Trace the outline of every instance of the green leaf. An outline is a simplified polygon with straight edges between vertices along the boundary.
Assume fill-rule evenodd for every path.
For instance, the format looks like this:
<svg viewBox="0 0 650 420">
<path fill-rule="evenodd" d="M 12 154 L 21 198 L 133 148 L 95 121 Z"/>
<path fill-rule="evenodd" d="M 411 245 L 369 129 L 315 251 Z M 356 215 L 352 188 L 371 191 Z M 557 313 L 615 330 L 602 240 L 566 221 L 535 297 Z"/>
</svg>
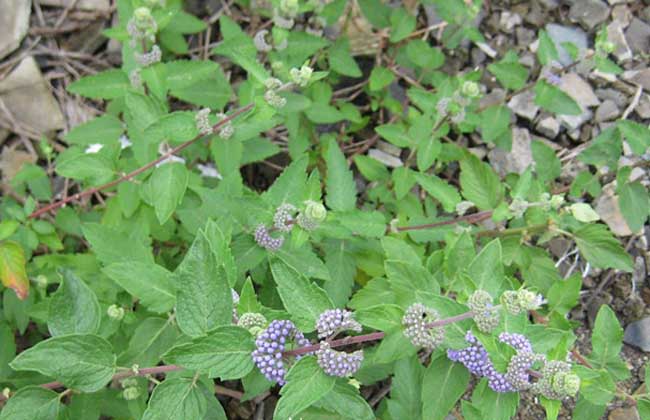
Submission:
<svg viewBox="0 0 650 420">
<path fill-rule="evenodd" d="M 331 279 L 323 284 L 323 288 L 331 299 L 336 307 L 341 307 L 347 304 L 355 282 L 354 279 L 357 270 L 356 261 L 350 250 L 350 246 L 347 241 L 341 240 L 334 240 L 326 244 L 325 251 L 325 263 L 330 275 Z"/>
<path fill-rule="evenodd" d="M 646 189 L 639 181 L 634 181 L 623 185 L 619 190 L 619 206 L 627 224 L 632 232 L 639 232 L 645 223 L 649 215 L 648 210 L 650 207 L 650 198 Z"/>
<path fill-rule="evenodd" d="M 572 97 L 567 94 L 557 87 L 540 78 L 535 86 L 535 104 L 547 111 L 557 114 L 570 115 L 582 115 L 582 110 Z"/>
<path fill-rule="evenodd" d="M 171 279 L 171 273 L 163 267 L 154 263 L 149 263 L 134 261 L 129 262 L 113 263 L 102 269 L 102 272 L 108 276 L 131 295 L 139 299 L 140 303 L 146 307 L 150 311 L 158 313 L 167 313 L 173 308 L 176 302 L 176 298 L 175 289 Z"/>
<path fill-rule="evenodd" d="M 426 41 L 419 39 L 413 39 L 406 46 L 406 54 L 409 59 L 418 66 L 429 70 L 438 68 L 444 64 L 445 57 L 440 49 L 431 47 Z"/>
<path fill-rule="evenodd" d="M 390 397 L 387 401 L 388 412 L 391 414 L 392 418 L 406 418 L 415 420 L 422 419 L 422 390 L 424 369 L 415 355 L 410 357 L 401 359 L 395 363 L 395 373 L 391 383 L 391 390 Z"/>
<path fill-rule="evenodd" d="M 337 213 L 336 217 L 339 222 L 355 234 L 365 237 L 378 238 L 383 236 L 386 232 L 387 225 L 384 214 L 378 211 L 367 211 L 355 210 L 344 213 Z"/>
<path fill-rule="evenodd" d="M 225 56 L 229 58 L 235 63 L 240 66 L 256 79 L 262 83 L 269 77 L 268 71 L 257 61 L 257 51 L 253 43 L 252 39 L 242 32 L 234 36 L 225 38 L 218 46 L 213 49 L 213 53 Z M 222 17 L 219 22 L 222 26 L 226 17 Z"/>
<path fill-rule="evenodd" d="M 502 247 L 499 239 L 497 238 L 485 245 L 472 261 L 468 268 L 468 274 L 477 288 L 488 292 L 494 297 L 498 297 L 506 288 L 506 282 L 502 260 Z"/>
<path fill-rule="evenodd" d="M 370 75 L 369 82 L 369 87 L 371 91 L 377 91 L 381 90 L 385 88 L 393 81 L 395 77 L 391 71 L 384 67 L 373 67 Z"/>
<path fill-rule="evenodd" d="M 311 282 L 305 277 L 294 270 L 284 262 L 276 258 L 272 258 L 270 264 L 273 277 L 277 286 L 277 291 L 283 303 L 285 308 L 291 315 L 292 319 L 300 330 L 304 332 L 310 332 L 314 330 L 316 320 L 321 313 L 328 309 L 332 309 L 333 305 L 326 293 L 319 287 Z"/>
<path fill-rule="evenodd" d="M 86 97 L 96 99 L 115 99 L 124 96 L 131 87 L 128 77 L 122 70 L 112 69 L 93 75 L 84 77 L 74 82 L 68 86 L 68 91 Z"/>
<path fill-rule="evenodd" d="M 469 371 L 462 366 L 462 364 L 455 363 L 443 356 L 433 360 L 425 371 L 422 383 L 422 418 L 429 420 L 439 420 L 444 419 L 451 409 L 455 406 L 457 401 L 465 392 L 470 379 Z"/>
<path fill-rule="evenodd" d="M 457 204 L 461 201 L 461 197 L 457 190 L 446 182 L 435 175 L 430 175 L 416 172 L 415 177 L 418 183 L 434 198 L 441 203 L 446 212 L 454 212 Z"/>
<path fill-rule="evenodd" d="M 354 158 L 355 165 L 359 171 L 364 177 L 370 181 L 379 181 L 386 180 L 391 177 L 386 167 L 380 162 L 368 156 L 364 155 L 356 155 Z"/>
<path fill-rule="evenodd" d="M 589 369 L 581 365 L 577 365 L 572 369 L 577 373 L 581 380 L 580 387 L 580 395 L 594 405 L 606 405 L 615 397 L 616 389 L 616 385 L 611 374 L 604 370 L 599 370 Z"/>
<path fill-rule="evenodd" d="M 546 295 L 550 309 L 564 315 L 574 308 L 577 304 L 582 283 L 582 278 L 578 275 L 574 275 L 563 281 L 555 281 L 549 290 Z"/>
<path fill-rule="evenodd" d="M 86 180 L 94 184 L 99 184 L 112 179 L 115 173 L 113 162 L 105 156 L 101 154 L 73 153 L 63 155 L 62 153 L 56 161 L 56 171 L 60 176 L 80 180 Z"/>
<path fill-rule="evenodd" d="M 332 124 L 344 120 L 345 116 L 335 107 L 324 103 L 318 102 L 314 102 L 305 112 L 306 116 L 313 122 L 319 124 Z"/>
<path fill-rule="evenodd" d="M 637 409 L 639 414 L 639 418 L 642 419 L 646 419 L 650 418 L 650 399 L 646 398 L 642 398 L 638 400 L 637 401 Z"/>
<path fill-rule="evenodd" d="M 156 215 L 160 224 L 163 224 L 170 218 L 177 206 L 181 202 L 186 190 L 189 178 L 189 174 L 184 164 L 180 163 L 166 163 L 155 169 L 150 180 L 151 192 Z"/>
<path fill-rule="evenodd" d="M 80 334 L 74 334 L 49 338 L 20 353 L 9 365 L 15 370 L 22 371 L 35 371 L 47 376 L 54 378 L 69 388 L 84 392 L 94 392 L 104 387 L 111 379 L 115 371 L 115 363 L 116 359 L 111 344 L 102 338 L 94 335 Z"/>
<path fill-rule="evenodd" d="M 171 89 L 183 89 L 210 78 L 215 73 L 219 71 L 220 67 L 216 62 L 205 60 L 178 60 L 164 63 L 167 86 Z"/>
<path fill-rule="evenodd" d="M 207 400 L 198 383 L 190 378 L 173 378 L 167 380 L 156 386 L 152 394 L 142 420 L 156 420 L 179 419 L 183 418 L 192 419 L 202 419 L 207 411 Z"/>
<path fill-rule="evenodd" d="M 324 408 L 331 412 L 338 413 L 342 418 L 360 420 L 372 420 L 376 418 L 371 407 L 360 394 L 358 389 L 347 383 L 343 379 L 339 379 L 335 384 L 334 388 L 314 404 Z"/>
<path fill-rule="evenodd" d="M 173 346 L 179 334 L 178 329 L 169 319 L 154 317 L 150 317 L 145 319 L 139 323 L 132 336 L 125 351 L 118 355 L 118 364 L 122 366 L 131 366 L 134 364 L 141 366 L 155 366 L 160 362 L 161 356 Z"/>
<path fill-rule="evenodd" d="M 99 328 L 101 320 L 101 310 L 95 293 L 81 280 L 72 272 L 72 271 L 64 270 L 62 279 L 57 290 L 50 299 L 48 317 L 48 329 L 53 337 L 68 334 L 95 334 Z"/>
<path fill-rule="evenodd" d="M 529 74 L 528 70 L 521 64 L 515 61 L 502 61 L 488 65 L 488 71 L 494 75 L 503 87 L 512 90 L 517 90 L 522 88 L 525 84 L 528 78 Z"/>
<path fill-rule="evenodd" d="M 177 289 L 177 300 L 176 309 L 178 325 L 184 333 L 192 337 L 204 336 L 209 331 L 218 326 L 232 324 L 232 298 L 227 271 L 223 267 L 224 262 L 217 258 L 215 246 L 228 244 L 213 244 L 208 235 L 211 229 L 216 228 L 213 222 L 209 222 L 204 229 L 198 232 L 195 239 L 183 260 L 174 272 L 172 277 Z"/>
<path fill-rule="evenodd" d="M 588 203 L 575 203 L 569 206 L 569 210 L 575 219 L 581 222 L 586 223 L 594 222 L 600 220 L 600 216 L 596 212 Z"/>
<path fill-rule="evenodd" d="M 153 98 L 137 92 L 128 92 L 125 97 L 125 101 L 126 107 L 132 119 L 132 122 L 128 122 L 129 126 L 129 130 L 131 130 L 133 126 L 139 130 L 143 131 L 152 124 L 160 117 L 164 115 L 165 111 L 161 103 Z"/>
<path fill-rule="evenodd" d="M 622 136 L 628 143 L 635 154 L 639 156 L 643 155 L 650 145 L 650 130 L 647 126 L 628 120 L 619 120 L 616 125 Z"/>
<path fill-rule="evenodd" d="M 36 386 L 28 386 L 21 389 L 7 401 L 0 413 L 0 420 L 57 420 L 59 413 L 60 406 L 59 401 L 59 394 L 51 390 Z"/>
<path fill-rule="evenodd" d="M 592 140 L 591 145 L 579 155 L 579 160 L 585 163 L 597 166 L 604 166 L 617 167 L 619 158 L 622 153 L 622 140 L 619 131 L 613 127 L 608 127 L 601 132 L 596 138 Z"/>
<path fill-rule="evenodd" d="M 327 166 L 326 183 L 326 203 L 332 210 L 341 211 L 348 211 L 353 210 L 356 206 L 356 185 L 354 181 L 352 172 L 348 167 L 347 162 L 336 141 L 332 139 L 328 142 L 324 157 Z"/>
<path fill-rule="evenodd" d="M 335 387 L 336 378 L 325 374 L 312 355 L 301 359 L 291 368 L 287 375 L 286 384 L 282 387 L 280 392 L 281 396 L 275 409 L 273 418 L 280 419 L 289 419 L 310 406 L 321 398 Z"/>
<path fill-rule="evenodd" d="M 145 135 L 148 141 L 154 143 L 159 143 L 165 140 L 174 143 L 181 143 L 195 138 L 199 134 L 195 119 L 196 113 L 187 111 L 178 111 L 172 113 L 163 115 L 151 124 L 145 131 Z"/>
<path fill-rule="evenodd" d="M 178 365 L 202 373 L 207 373 L 211 379 L 218 377 L 224 380 L 241 379 L 253 369 L 251 354 L 255 347 L 254 339 L 246 329 L 235 326 L 221 326 L 209 332 L 207 336 L 194 339 L 188 343 L 179 345 L 173 348 L 163 356 L 166 363 Z"/>
<path fill-rule="evenodd" d="M 480 127 L 483 140 L 489 142 L 493 142 L 508 132 L 510 128 L 511 112 L 508 107 L 501 105 L 488 106 L 483 112 L 480 113 Z"/>
<path fill-rule="evenodd" d="M 153 258 L 150 248 L 141 241 L 140 238 L 134 235 L 127 235 L 110 227 L 95 223 L 85 223 L 82 227 L 83 234 L 90 244 L 93 251 L 101 262 L 108 264 L 115 262 L 127 262 L 131 261 L 148 262 L 153 262 Z"/>
<path fill-rule="evenodd" d="M 592 352 L 589 359 L 596 368 L 607 369 L 609 362 L 621 360 L 619 354 L 621 350 L 624 332 L 613 310 L 608 305 L 602 305 L 599 310 L 595 320 L 594 327 L 592 333 Z"/>
<path fill-rule="evenodd" d="M 607 405 L 596 405 L 592 403 L 586 399 L 582 396 L 580 396 L 573 411 L 573 420 L 586 420 L 601 419 L 607 409 Z"/>
<path fill-rule="evenodd" d="M 574 232 L 574 238 L 582 254 L 593 267 L 600 268 L 614 268 L 629 272 L 633 272 L 633 264 L 630 255 L 625 252 L 621 245 L 613 236 L 606 226 L 601 224 L 589 224 L 581 227 Z"/>
<path fill-rule="evenodd" d="M 297 272 L 298 272 L 308 278 L 316 278 L 324 280 L 330 280 L 330 274 L 327 268 L 323 262 L 310 248 L 302 246 L 304 247 L 288 250 L 280 249 L 274 254 L 287 265 Z"/>
<path fill-rule="evenodd" d="M 543 182 L 553 180 L 561 175 L 561 164 L 554 151 L 551 147 L 540 141 L 536 140 L 531 143 L 532 154 L 535 161 L 535 170 L 539 179 Z"/>
<path fill-rule="evenodd" d="M 402 40 L 410 35 L 416 27 L 416 17 L 410 14 L 405 8 L 401 7 L 393 10 L 390 16 L 391 29 L 389 42 L 395 43 Z"/>
<path fill-rule="evenodd" d="M 343 75 L 356 78 L 361 77 L 362 73 L 357 63 L 351 55 L 349 48 L 349 42 L 347 37 L 340 37 L 329 49 L 329 63 L 331 69 Z"/>
<path fill-rule="evenodd" d="M 539 45 L 537 51 L 537 56 L 540 63 L 545 66 L 553 61 L 558 61 L 559 57 L 558 52 L 553 41 L 548 34 L 543 30 L 539 30 Z"/>
<path fill-rule="evenodd" d="M 308 164 L 308 159 L 304 156 L 294 161 L 286 167 L 279 177 L 275 180 L 273 184 L 262 196 L 264 199 L 275 207 L 277 207 L 284 203 L 290 203 L 296 205 L 300 204 L 303 199 L 305 188 L 307 181 L 306 169 Z"/>
<path fill-rule="evenodd" d="M 383 28 L 390 26 L 390 17 L 393 9 L 384 3 L 373 0 L 359 0 L 358 2 L 361 10 L 364 16 L 374 27 Z"/>
<path fill-rule="evenodd" d="M 109 144 L 117 141 L 120 136 L 124 131 L 123 123 L 113 115 L 106 114 L 76 126 L 67 133 L 64 138 L 67 143 L 85 146 L 92 144 Z"/>
<path fill-rule="evenodd" d="M 230 99 L 232 94 L 232 90 L 228 81 L 220 67 L 218 70 L 212 73 L 210 77 L 188 86 L 170 88 L 169 94 L 183 101 L 213 109 L 223 109 Z"/>
<path fill-rule="evenodd" d="M 360 309 L 355 312 L 355 318 L 358 322 L 367 327 L 382 331 L 393 329 L 401 326 L 401 322 L 404 312 L 400 306 L 393 304 L 381 304 L 379 305 Z"/>
<path fill-rule="evenodd" d="M 515 415 L 519 401 L 519 394 L 510 392 L 508 393 L 498 393 L 490 389 L 487 385 L 487 380 L 483 378 L 472 394 L 472 404 L 480 410 L 485 419 L 496 420 L 509 420 Z"/>
<path fill-rule="evenodd" d="M 25 266 L 26 262 L 24 251 L 21 245 L 13 241 L 4 241 L 0 243 L 0 280 L 5 287 L 12 289 L 20 300 L 24 300 L 28 297 L 30 284 L 27 275 Z"/>
<path fill-rule="evenodd" d="M 396 124 L 386 124 L 375 127 L 375 131 L 384 139 L 398 147 L 408 147 L 412 145 L 413 141 L 409 136 L 403 126 Z"/>
<path fill-rule="evenodd" d="M 463 195 L 467 200 L 471 201 L 481 210 L 491 210 L 497 207 L 503 197 L 503 187 L 498 177 L 489 165 L 481 161 L 473 155 L 469 155 L 461 161 L 461 168 L 460 183 Z"/>
<path fill-rule="evenodd" d="M 417 146 L 417 158 L 416 162 L 419 171 L 425 171 L 431 167 L 440 153 L 442 146 L 438 137 L 434 135 L 423 136 Z"/>
</svg>

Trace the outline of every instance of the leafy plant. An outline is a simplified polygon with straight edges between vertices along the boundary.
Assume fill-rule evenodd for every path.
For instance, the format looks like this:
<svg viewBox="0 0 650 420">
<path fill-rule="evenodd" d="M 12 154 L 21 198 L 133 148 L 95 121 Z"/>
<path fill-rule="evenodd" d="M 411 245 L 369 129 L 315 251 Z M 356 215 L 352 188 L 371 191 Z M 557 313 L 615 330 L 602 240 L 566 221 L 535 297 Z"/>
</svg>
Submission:
<svg viewBox="0 0 650 420">
<path fill-rule="evenodd" d="M 79 79 L 67 88 L 74 95 L 106 103 L 106 114 L 73 128 L 65 137 L 68 147 L 52 156 L 57 175 L 73 180 L 80 190 L 54 202 L 41 183 L 24 182 L 19 200 L 2 196 L 0 232 L 0 277 L 4 286 L 0 330 L 0 382 L 5 388 L 0 419 L 66 418 L 225 419 L 226 414 L 215 392 L 244 402 L 278 394 L 275 418 L 442 419 L 454 408 L 466 418 L 508 419 L 517 412 L 521 393 L 536 393 L 549 418 L 557 418 L 563 399 L 576 399 L 573 418 L 597 418 L 615 398 L 637 399 L 640 411 L 650 408 L 649 394 L 627 395 L 615 385 L 630 375 L 620 356 L 623 332 L 613 311 L 605 304 L 599 309 L 592 335 L 592 352 L 583 356 L 576 347 L 575 325 L 566 315 L 578 304 L 581 276 L 561 278 L 544 246 L 554 237 L 573 241 L 590 267 L 632 272 L 632 259 L 582 196 L 600 194 L 600 179 L 589 172 L 580 173 L 567 188 L 559 188 L 560 162 L 551 148 L 541 142 L 532 143 L 534 165 L 501 178 L 490 166 L 454 140 L 469 132 L 507 151 L 512 141 L 511 114 L 504 100 L 531 91 L 536 105 L 556 114 L 577 115 L 583 110 L 556 80 L 573 66 L 549 67 L 537 78 L 511 51 L 486 67 L 507 92 L 503 102 L 484 106 L 480 72 L 448 74 L 441 71 L 446 55 L 466 39 L 480 45 L 484 40 L 472 23 L 481 1 L 432 1 L 444 22 L 439 48 L 419 38 L 418 21 L 409 7 L 359 0 L 359 9 L 391 57 L 368 69 L 351 56 L 351 39 L 343 33 L 333 42 L 311 33 L 356 11 L 342 2 L 271 1 L 249 10 L 245 1 L 236 6 L 271 23 L 251 38 L 237 22 L 224 15 L 218 21 L 220 43 L 209 52 L 218 59 L 189 60 L 186 35 L 203 31 L 207 24 L 183 11 L 180 1 L 118 0 L 119 22 L 105 34 L 122 43 L 123 66 Z M 629 168 L 617 166 L 624 140 L 639 157 L 648 152 L 648 127 L 623 119 L 596 137 L 579 157 L 586 164 L 617 169 L 619 203 L 628 226 L 637 232 L 647 221 L 648 194 L 644 185 L 629 178 Z M 280 154 L 290 161 L 261 193 L 243 171 Z M 365 153 L 381 139 L 405 154 L 403 165 L 391 169 Z M 550 66 L 559 54 L 546 32 L 539 32 L 538 62 Z M 600 43 L 596 51 L 581 58 L 604 72 L 616 67 Z M 408 85 L 405 104 L 398 101 L 388 87 L 399 80 Z M 359 390 L 379 385 L 391 387 L 371 403 Z M 353 100 L 363 94 L 368 106 L 358 107 Z M 301 19 L 311 31 L 293 26 Z M 356 84 L 340 88 L 350 77 Z"/>
</svg>

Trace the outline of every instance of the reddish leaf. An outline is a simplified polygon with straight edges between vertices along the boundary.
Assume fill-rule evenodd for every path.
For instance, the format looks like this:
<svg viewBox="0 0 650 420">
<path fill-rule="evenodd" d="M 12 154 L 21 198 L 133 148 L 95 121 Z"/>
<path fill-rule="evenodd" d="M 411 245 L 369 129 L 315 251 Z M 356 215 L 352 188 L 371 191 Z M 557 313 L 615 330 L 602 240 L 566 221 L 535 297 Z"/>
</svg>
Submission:
<svg viewBox="0 0 650 420">
<path fill-rule="evenodd" d="M 23 249 L 18 243 L 11 241 L 0 243 L 0 279 L 5 287 L 13 289 L 19 299 L 23 300 L 27 298 L 29 294 L 29 282 L 25 268 L 25 257 Z"/>
</svg>

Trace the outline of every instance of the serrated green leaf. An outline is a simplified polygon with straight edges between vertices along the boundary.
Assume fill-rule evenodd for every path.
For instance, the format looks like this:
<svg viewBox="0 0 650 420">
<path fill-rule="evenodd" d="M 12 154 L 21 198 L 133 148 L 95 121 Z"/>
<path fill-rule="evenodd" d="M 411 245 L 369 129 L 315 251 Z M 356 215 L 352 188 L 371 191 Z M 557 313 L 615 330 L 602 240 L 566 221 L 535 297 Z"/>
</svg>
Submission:
<svg viewBox="0 0 650 420">
<path fill-rule="evenodd" d="M 196 123 L 194 112 L 184 111 L 177 111 L 162 116 L 152 123 L 144 132 L 149 142 L 158 143 L 164 140 L 174 143 L 181 143 L 193 139 L 199 134 Z"/>
<path fill-rule="evenodd" d="M 581 227 L 574 232 L 574 238 L 581 252 L 590 264 L 598 268 L 614 268 L 629 272 L 633 272 L 633 264 L 630 256 L 624 250 L 621 245 L 613 236 L 606 226 L 601 224 L 590 224 Z"/>
<path fill-rule="evenodd" d="M 358 65 L 350 53 L 349 46 L 349 40 L 345 37 L 340 37 L 329 49 L 329 63 L 331 69 L 341 74 L 351 77 L 357 78 L 362 76 L 362 73 Z"/>
<path fill-rule="evenodd" d="M 340 414 L 340 418 L 360 420 L 371 420 L 376 418 L 371 407 L 360 394 L 358 389 L 347 383 L 343 379 L 339 379 L 332 390 L 314 404 L 331 412 Z M 332 415 L 328 413 L 326 418 L 330 420 Z"/>
<path fill-rule="evenodd" d="M 355 210 L 344 213 L 337 213 L 336 217 L 339 222 L 355 234 L 365 237 L 376 238 L 382 237 L 386 232 L 387 226 L 384 214 L 378 211 L 367 211 Z"/>
<path fill-rule="evenodd" d="M 281 397 L 275 409 L 273 418 L 280 419 L 288 419 L 292 417 L 313 404 L 333 389 L 337 378 L 325 374 L 312 355 L 301 359 L 291 368 L 287 375 L 286 383 L 280 390 Z"/>
<path fill-rule="evenodd" d="M 9 365 L 15 370 L 22 371 L 35 371 L 47 376 L 54 378 L 69 388 L 84 392 L 93 392 L 102 388 L 111 380 L 116 368 L 115 363 L 116 359 L 111 344 L 96 335 L 74 334 L 49 338 L 20 353 Z"/>
<path fill-rule="evenodd" d="M 416 17 L 410 14 L 405 8 L 401 7 L 393 10 L 390 16 L 391 29 L 390 36 L 390 42 L 396 43 L 409 36 L 416 26 Z"/>
<path fill-rule="evenodd" d="M 178 163 L 166 163 L 155 169 L 150 180 L 153 203 L 158 220 L 161 225 L 165 223 L 172 215 L 177 206 L 182 200 L 186 190 L 189 178 L 189 174 L 184 164 Z"/>
<path fill-rule="evenodd" d="M 356 206 L 356 187 L 351 170 L 348 167 L 347 162 L 336 141 L 332 139 L 327 145 L 327 149 L 324 156 L 327 167 L 326 182 L 326 203 L 330 209 L 343 212 L 353 210 Z"/>
<path fill-rule="evenodd" d="M 90 98 L 97 99 L 113 99 L 121 97 L 125 95 L 131 86 L 128 78 L 124 71 L 117 69 L 112 69 L 93 75 L 84 77 L 72 83 L 68 87 L 69 92 Z"/>
<path fill-rule="evenodd" d="M 57 420 L 59 413 L 60 406 L 59 399 L 59 394 L 51 390 L 36 386 L 28 386 L 21 389 L 7 401 L 0 413 L 0 420 Z"/>
<path fill-rule="evenodd" d="M 277 207 L 284 203 L 290 203 L 296 205 L 301 203 L 305 186 L 307 182 L 306 170 L 308 161 L 305 155 L 299 159 L 295 160 L 288 166 L 284 170 L 271 186 L 261 197 L 274 206 Z"/>
<path fill-rule="evenodd" d="M 51 297 L 49 305 L 48 318 L 48 328 L 52 336 L 58 336 L 68 334 L 92 334 L 96 333 L 100 325 L 101 319 L 101 310 L 95 293 L 80 279 L 71 270 L 64 270 L 62 279 L 58 289 Z"/>
<path fill-rule="evenodd" d="M 134 364 L 141 366 L 155 366 L 160 362 L 162 355 L 172 347 L 179 335 L 178 328 L 168 319 L 153 317 L 142 320 L 133 333 L 125 351 L 118 355 L 118 364 L 122 366 L 131 366 Z"/>
<path fill-rule="evenodd" d="M 129 261 L 125 262 L 112 263 L 102 269 L 102 272 L 108 276 L 131 295 L 139 299 L 140 303 L 146 307 L 150 311 L 158 313 L 165 313 L 171 310 L 174 306 L 176 302 L 175 289 L 171 279 L 171 273 L 161 266 L 150 262 Z"/>
<path fill-rule="evenodd" d="M 564 92 L 559 88 L 542 79 L 539 79 L 535 86 L 535 104 L 547 111 L 558 114 L 569 115 L 582 115 L 582 110 L 573 98 Z"/>
<path fill-rule="evenodd" d="M 535 160 L 535 171 L 539 179 L 543 182 L 553 180 L 561 175 L 561 164 L 554 151 L 551 147 L 540 141 L 536 140 L 531 143 L 531 148 L 534 160 Z"/>
<path fill-rule="evenodd" d="M 418 183 L 434 198 L 442 204 L 443 209 L 447 212 L 453 212 L 457 204 L 461 201 L 461 197 L 457 190 L 446 182 L 438 177 L 434 175 L 420 173 L 416 173 L 415 177 Z"/>
<path fill-rule="evenodd" d="M 460 182 L 463 196 L 468 200 L 473 202 L 480 210 L 490 210 L 496 208 L 503 198 L 503 187 L 498 177 L 489 165 L 481 161 L 473 155 L 470 155 L 461 161 L 461 169 Z"/>
<path fill-rule="evenodd" d="M 528 78 L 529 74 L 528 70 L 524 66 L 517 62 L 507 61 L 502 61 L 494 63 L 488 65 L 488 71 L 494 75 L 503 87 L 512 90 L 517 90 L 522 88 L 525 84 Z"/>
<path fill-rule="evenodd" d="M 374 67 L 371 72 L 369 80 L 369 87 L 371 91 L 376 91 L 381 90 L 385 88 L 394 80 L 395 76 L 391 71 L 384 67 Z"/>
<path fill-rule="evenodd" d="M 253 369 L 251 354 L 255 347 L 254 339 L 250 333 L 243 328 L 235 326 L 222 326 L 211 331 L 204 337 L 197 338 L 188 343 L 179 345 L 173 348 L 163 356 L 166 363 L 178 365 L 202 373 L 207 373 L 211 379 L 218 377 L 224 380 L 241 379 Z"/>
<path fill-rule="evenodd" d="M 423 403 L 422 410 L 422 418 L 429 420 L 437 420 L 444 419 L 449 412 L 455 405 L 458 400 L 465 392 L 470 378 L 469 371 L 460 364 L 454 362 L 443 356 L 433 360 L 425 371 L 422 382 L 421 397 Z"/>
<path fill-rule="evenodd" d="M 496 298 L 506 289 L 506 282 L 502 260 L 502 247 L 499 239 L 497 238 L 485 245 L 472 261 L 468 268 L 468 273 L 477 289 L 486 291 Z"/>
<path fill-rule="evenodd" d="M 596 368 L 607 369 L 607 365 L 613 360 L 620 360 L 619 352 L 621 351 L 624 332 L 613 310 L 608 305 L 602 305 L 599 310 L 595 320 L 594 327 L 592 333 L 592 352 L 589 359 Z"/>
<path fill-rule="evenodd" d="M 120 136 L 124 131 L 123 123 L 117 118 L 109 114 L 107 114 L 93 119 L 77 126 L 70 130 L 65 136 L 65 141 L 71 144 L 86 146 L 93 144 L 109 144 L 117 141 Z"/>
<path fill-rule="evenodd" d="M 96 223 L 85 223 L 82 227 L 83 234 L 90 244 L 92 250 L 100 261 L 106 264 L 110 264 L 116 262 L 128 262 L 132 261 L 147 262 L 153 262 L 153 258 L 150 247 L 146 244 L 134 233 L 131 235 L 127 235 L 113 228 Z"/>
<path fill-rule="evenodd" d="M 620 187 L 619 192 L 619 206 L 627 224 L 632 232 L 639 232 L 645 223 L 649 215 L 648 210 L 650 207 L 650 198 L 646 189 L 638 180 L 633 182 L 627 183 Z"/>
<path fill-rule="evenodd" d="M 355 165 L 359 171 L 364 177 L 370 181 L 381 181 L 390 178 L 390 175 L 386 167 L 380 162 L 368 156 L 362 155 L 356 155 L 354 158 Z"/>
<path fill-rule="evenodd" d="M 648 127 L 630 120 L 619 120 L 616 125 L 622 136 L 628 143 L 635 154 L 639 156 L 643 155 L 650 145 L 650 130 Z"/>
<path fill-rule="evenodd" d="M 312 332 L 315 328 L 315 323 L 319 315 L 328 309 L 332 309 L 333 305 L 326 293 L 319 287 L 315 284 L 311 283 L 308 279 L 290 267 L 284 262 L 277 258 L 272 258 L 270 263 L 272 275 L 277 287 L 277 291 L 283 303 L 285 308 L 291 315 L 292 319 L 300 330 L 304 332 Z"/>
<path fill-rule="evenodd" d="M 558 62 L 559 58 L 558 52 L 553 41 L 550 37 L 545 30 L 539 30 L 539 45 L 537 51 L 537 56 L 540 63 L 545 66 L 554 60 Z"/>
<path fill-rule="evenodd" d="M 188 418 L 189 419 L 202 419 L 207 410 L 207 400 L 198 383 L 190 378 L 172 378 L 164 381 L 155 388 L 152 394 L 142 420 L 160 420 Z"/>
<path fill-rule="evenodd" d="M 489 142 L 493 142 L 504 134 L 510 129 L 511 113 L 510 109 L 508 107 L 501 105 L 494 105 L 485 109 L 480 115 L 480 127 L 483 140 Z"/>
<path fill-rule="evenodd" d="M 445 57 L 440 49 L 431 47 L 426 41 L 419 39 L 410 40 L 406 47 L 406 54 L 409 59 L 418 66 L 429 70 L 438 68 L 444 64 Z"/>
</svg>

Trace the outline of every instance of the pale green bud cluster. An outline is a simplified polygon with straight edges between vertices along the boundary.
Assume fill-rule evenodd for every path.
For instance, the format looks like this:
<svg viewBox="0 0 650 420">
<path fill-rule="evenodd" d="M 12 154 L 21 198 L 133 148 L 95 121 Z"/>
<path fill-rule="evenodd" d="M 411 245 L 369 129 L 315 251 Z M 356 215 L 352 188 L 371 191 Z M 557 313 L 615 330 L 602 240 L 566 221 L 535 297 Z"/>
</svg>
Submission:
<svg viewBox="0 0 650 420">
<path fill-rule="evenodd" d="M 507 291 L 502 294 L 501 299 L 502 304 L 508 312 L 514 315 L 517 315 L 528 311 L 537 309 L 542 303 L 542 296 L 526 289 L 520 289 L 517 291 Z"/>
<path fill-rule="evenodd" d="M 500 315 L 498 307 L 493 305 L 493 299 L 489 293 L 483 290 L 476 290 L 469 298 L 467 304 L 474 314 L 474 321 L 480 331 L 486 333 L 492 332 L 500 323 Z"/>
<path fill-rule="evenodd" d="M 302 65 L 300 69 L 294 68 L 290 69 L 290 76 L 293 82 L 297 85 L 301 87 L 307 86 L 311 78 L 313 72 L 312 68 L 306 65 Z"/>
<path fill-rule="evenodd" d="M 299 4 L 298 0 L 281 0 L 279 8 L 282 15 L 293 18 L 298 14 L 299 8 Z"/>
<path fill-rule="evenodd" d="M 34 280 L 35 285 L 37 288 L 44 289 L 46 288 L 48 284 L 48 280 L 46 276 L 42 275 L 38 275 Z"/>
<path fill-rule="evenodd" d="M 129 21 L 127 25 L 127 31 L 131 39 L 131 45 L 135 46 L 138 41 L 144 39 L 155 41 L 155 35 L 158 29 L 157 24 L 151 13 L 151 10 L 147 7 L 142 7 L 135 9 L 133 16 Z"/>
<path fill-rule="evenodd" d="M 580 381 L 579 377 L 571 372 L 571 365 L 563 361 L 552 360 L 545 363 L 540 372 L 541 376 L 538 380 L 532 387 L 533 391 L 542 395 L 547 398 L 559 400 L 567 397 L 574 396 L 578 390 L 580 385 Z"/>
<path fill-rule="evenodd" d="M 278 92 L 283 86 L 282 82 L 276 78 L 268 78 L 265 83 L 267 89 L 265 93 L 264 98 L 268 104 L 276 108 L 283 108 L 286 104 L 286 99 L 278 94 Z"/>
<path fill-rule="evenodd" d="M 461 94 L 469 98 L 476 98 L 481 95 L 480 94 L 480 89 L 479 85 L 475 82 L 471 81 L 465 81 L 462 86 L 461 89 Z"/>
<path fill-rule="evenodd" d="M 560 395 L 564 395 L 570 397 L 576 395 L 579 390 L 580 386 L 580 379 L 577 375 L 570 372 L 561 372 L 556 374 L 553 378 L 553 391 Z"/>
<path fill-rule="evenodd" d="M 107 312 L 108 317 L 112 319 L 117 321 L 121 321 L 124 318 L 125 312 L 124 308 L 120 307 L 115 304 L 113 304 L 108 307 Z"/>
<path fill-rule="evenodd" d="M 324 205 L 320 202 L 310 200 L 306 201 L 304 210 L 300 212 L 296 219 L 297 224 L 302 228 L 309 231 L 315 230 L 327 217 L 327 211 Z"/>
<path fill-rule="evenodd" d="M 139 388 L 135 387 L 128 387 L 123 390 L 122 395 L 124 399 L 128 401 L 138 399 L 141 394 Z"/>
<path fill-rule="evenodd" d="M 251 333 L 255 332 L 259 332 L 266 328 L 268 322 L 266 318 L 262 314 L 258 313 L 245 313 L 240 316 L 237 324 L 243 328 L 248 329 Z"/>
</svg>

